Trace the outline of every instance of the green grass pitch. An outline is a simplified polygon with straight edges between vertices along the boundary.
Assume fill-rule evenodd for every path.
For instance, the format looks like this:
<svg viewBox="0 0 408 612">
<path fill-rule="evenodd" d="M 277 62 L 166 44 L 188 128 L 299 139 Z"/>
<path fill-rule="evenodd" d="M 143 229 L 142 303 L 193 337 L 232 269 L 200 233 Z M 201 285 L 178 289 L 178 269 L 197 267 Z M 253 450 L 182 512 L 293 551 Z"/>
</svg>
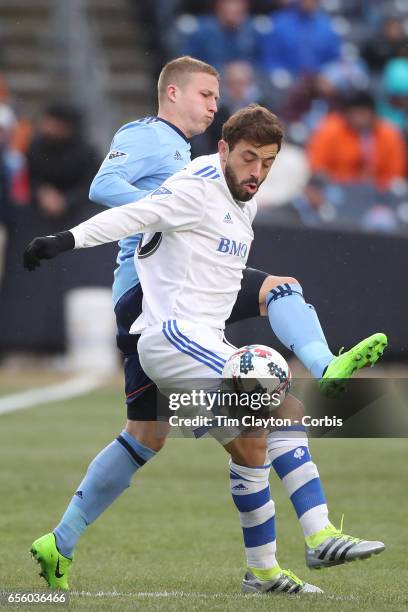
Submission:
<svg viewBox="0 0 408 612">
<path fill-rule="evenodd" d="M 314 440 L 311 444 L 312 454 L 319 468 L 328 498 L 332 521 L 339 525 L 341 513 L 345 513 L 344 532 L 370 539 L 383 539 L 388 549 L 382 554 L 365 561 L 313 572 L 305 567 L 303 559 L 303 538 L 294 513 L 275 474 L 271 474 L 271 487 L 277 510 L 278 557 L 280 564 L 325 590 L 325 595 L 304 597 L 272 596 L 245 596 L 240 593 L 240 584 L 245 567 L 239 522 L 229 494 L 227 455 L 215 442 L 172 439 L 161 453 L 137 475 L 131 488 L 91 527 L 80 541 L 71 577 L 72 591 L 70 609 L 81 610 L 261 610 L 371 610 L 405 611 L 408 605 L 407 518 L 407 440 Z M 119 387 L 110 386 L 81 398 L 0 416 L 0 590 L 36 589 L 44 585 L 28 552 L 32 540 L 55 527 L 91 458 L 122 429 L 124 411 Z"/>
</svg>

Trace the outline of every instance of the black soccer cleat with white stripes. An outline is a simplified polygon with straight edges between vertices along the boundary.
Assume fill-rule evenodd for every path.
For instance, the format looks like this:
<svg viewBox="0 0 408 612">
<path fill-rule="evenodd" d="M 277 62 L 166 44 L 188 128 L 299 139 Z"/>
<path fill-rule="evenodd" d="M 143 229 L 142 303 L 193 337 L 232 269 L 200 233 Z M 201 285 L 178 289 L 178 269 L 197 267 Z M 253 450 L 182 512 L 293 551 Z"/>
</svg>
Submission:
<svg viewBox="0 0 408 612">
<path fill-rule="evenodd" d="M 384 543 L 379 541 L 368 541 L 343 534 L 340 530 L 330 526 L 327 530 L 333 532 L 317 546 L 313 547 L 306 545 L 306 553 L 305 551 L 306 565 L 311 569 L 317 569 L 334 566 L 356 560 L 365 559 L 382 552 L 385 548 Z"/>
<path fill-rule="evenodd" d="M 243 579 L 242 586 L 243 593 L 247 594 L 254 593 L 269 595 L 278 594 L 298 595 L 309 594 L 318 594 L 323 592 L 320 588 L 302 581 L 294 573 L 289 570 L 281 570 L 272 580 L 259 580 L 251 571 L 247 571 Z"/>
</svg>

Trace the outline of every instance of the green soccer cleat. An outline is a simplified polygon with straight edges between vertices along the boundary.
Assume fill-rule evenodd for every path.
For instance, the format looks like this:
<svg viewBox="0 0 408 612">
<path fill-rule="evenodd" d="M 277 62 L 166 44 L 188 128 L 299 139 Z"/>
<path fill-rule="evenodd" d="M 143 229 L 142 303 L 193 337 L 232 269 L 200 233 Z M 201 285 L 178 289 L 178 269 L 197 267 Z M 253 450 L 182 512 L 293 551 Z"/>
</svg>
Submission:
<svg viewBox="0 0 408 612">
<path fill-rule="evenodd" d="M 372 556 L 381 553 L 385 548 L 384 542 L 378 541 L 369 541 L 361 539 L 348 535 L 342 533 L 342 525 L 339 530 L 330 524 L 324 529 L 313 536 L 306 538 L 306 546 L 305 553 L 306 565 L 311 569 L 317 569 L 334 566 L 357 560 L 366 559 Z"/>
<path fill-rule="evenodd" d="M 248 594 L 250 593 L 257 594 L 255 593 L 268 595 L 273 594 L 285 594 L 292 595 L 313 594 L 324 593 L 320 588 L 305 582 L 298 578 L 294 573 L 289 570 L 283 570 L 279 568 L 278 574 L 269 580 L 261 580 L 254 575 L 249 569 L 243 578 L 242 587 L 243 593 Z"/>
<path fill-rule="evenodd" d="M 69 570 L 72 563 L 72 559 L 67 558 L 60 553 L 56 545 L 55 536 L 53 533 L 49 533 L 34 541 L 31 547 L 30 551 L 33 557 L 40 565 L 42 570 L 39 575 L 44 578 L 50 588 L 55 588 L 69 590 L 68 580 Z"/>
<path fill-rule="evenodd" d="M 323 394 L 329 397 L 334 398 L 338 396 L 345 388 L 348 379 L 358 370 L 368 365 L 372 366 L 378 361 L 387 345 L 387 336 L 382 333 L 376 333 L 360 342 L 345 353 L 340 354 L 331 361 L 319 382 L 319 387 Z"/>
</svg>

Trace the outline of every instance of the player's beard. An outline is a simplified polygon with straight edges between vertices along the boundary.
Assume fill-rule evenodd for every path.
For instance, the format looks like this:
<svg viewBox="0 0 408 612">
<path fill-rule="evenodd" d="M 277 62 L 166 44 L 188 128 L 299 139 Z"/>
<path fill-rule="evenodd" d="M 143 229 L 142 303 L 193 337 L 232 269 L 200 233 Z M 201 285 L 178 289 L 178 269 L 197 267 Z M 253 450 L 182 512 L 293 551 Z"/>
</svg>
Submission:
<svg viewBox="0 0 408 612">
<path fill-rule="evenodd" d="M 225 168 L 225 178 L 229 189 L 234 199 L 239 201 L 244 202 L 248 201 L 253 198 L 256 192 L 252 194 L 245 190 L 244 185 L 250 183 L 256 183 L 254 179 L 249 178 L 239 182 L 235 172 L 227 161 Z M 257 183 L 259 189 L 261 183 Z"/>
</svg>

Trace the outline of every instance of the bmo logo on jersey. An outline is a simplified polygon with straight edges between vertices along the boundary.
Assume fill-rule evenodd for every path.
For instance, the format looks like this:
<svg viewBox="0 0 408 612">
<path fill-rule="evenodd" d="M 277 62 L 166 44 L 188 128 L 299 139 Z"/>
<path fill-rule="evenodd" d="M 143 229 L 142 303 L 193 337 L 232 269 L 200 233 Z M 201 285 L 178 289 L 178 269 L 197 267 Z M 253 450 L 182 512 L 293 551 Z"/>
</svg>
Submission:
<svg viewBox="0 0 408 612">
<path fill-rule="evenodd" d="M 227 253 L 245 259 L 247 255 L 248 251 L 248 245 L 242 242 L 238 242 L 234 240 L 226 238 L 221 238 L 218 246 L 217 251 L 223 253 Z"/>
</svg>

